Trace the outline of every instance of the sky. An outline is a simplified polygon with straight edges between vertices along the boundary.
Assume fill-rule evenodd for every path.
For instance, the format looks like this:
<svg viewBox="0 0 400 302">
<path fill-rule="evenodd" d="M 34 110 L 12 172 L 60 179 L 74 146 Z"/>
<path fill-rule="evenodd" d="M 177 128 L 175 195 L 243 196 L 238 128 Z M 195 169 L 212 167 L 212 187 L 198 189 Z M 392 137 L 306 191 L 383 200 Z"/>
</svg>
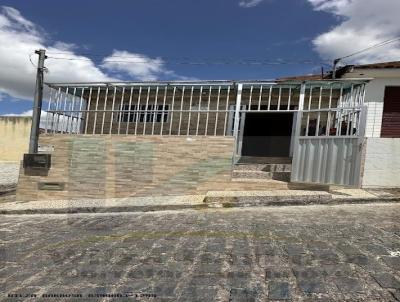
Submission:
<svg viewBox="0 0 400 302">
<path fill-rule="evenodd" d="M 169 0 L 59 1 L 42 0 L 38 1 L 0 0 L 0 115 L 31 115 L 34 91 L 37 57 L 33 51 L 43 47 L 47 52 L 45 82 L 77 82 L 147 80 L 207 80 L 274 79 L 284 76 L 321 73 L 321 67 L 328 71 L 333 59 L 347 55 L 380 42 L 400 36 L 400 23 L 398 17 L 400 0 Z M 347 59 L 344 63 L 359 64 L 400 60 L 400 43 L 396 42 Z"/>
</svg>

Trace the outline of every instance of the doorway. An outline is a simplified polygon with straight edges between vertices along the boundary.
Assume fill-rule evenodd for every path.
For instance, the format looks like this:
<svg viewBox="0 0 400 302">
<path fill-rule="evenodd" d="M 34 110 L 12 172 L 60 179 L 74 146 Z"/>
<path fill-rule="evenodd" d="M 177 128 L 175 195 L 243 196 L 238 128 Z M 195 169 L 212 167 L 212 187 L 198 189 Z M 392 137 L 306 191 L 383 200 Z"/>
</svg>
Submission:
<svg viewBox="0 0 400 302">
<path fill-rule="evenodd" d="M 290 153 L 293 119 L 294 114 L 291 112 L 267 112 L 257 113 L 247 112 L 246 115 L 243 132 L 242 149 L 241 155 L 249 157 L 289 157 Z"/>
</svg>

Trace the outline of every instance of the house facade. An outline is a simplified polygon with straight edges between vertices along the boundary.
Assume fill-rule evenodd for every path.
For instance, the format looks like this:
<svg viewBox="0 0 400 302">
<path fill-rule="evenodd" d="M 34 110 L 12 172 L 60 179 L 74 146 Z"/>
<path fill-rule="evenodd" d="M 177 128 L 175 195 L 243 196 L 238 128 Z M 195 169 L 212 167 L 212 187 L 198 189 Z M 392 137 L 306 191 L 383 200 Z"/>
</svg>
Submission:
<svg viewBox="0 0 400 302">
<path fill-rule="evenodd" d="M 324 184 L 348 185 L 357 187 L 361 186 L 363 145 L 366 116 L 364 98 L 367 81 L 363 79 L 339 80 L 297 81 L 210 81 L 176 82 L 71 83 L 49 84 L 50 93 L 45 123 L 47 131 L 40 136 L 40 152 L 52 154 L 50 170 L 40 172 L 21 170 L 17 193 L 18 200 L 92 198 L 161 195 L 203 194 L 211 190 L 262 190 L 296 188 Z"/>
</svg>

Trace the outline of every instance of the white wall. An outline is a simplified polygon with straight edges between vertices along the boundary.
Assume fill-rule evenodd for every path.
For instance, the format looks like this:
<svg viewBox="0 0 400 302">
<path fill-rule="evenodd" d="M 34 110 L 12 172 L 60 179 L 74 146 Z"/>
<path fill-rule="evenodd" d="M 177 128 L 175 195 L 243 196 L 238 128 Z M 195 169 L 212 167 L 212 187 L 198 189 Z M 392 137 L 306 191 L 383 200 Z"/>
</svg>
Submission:
<svg viewBox="0 0 400 302">
<path fill-rule="evenodd" d="M 368 138 L 366 145 L 366 154 L 364 170 L 364 175 L 362 181 L 362 185 L 364 188 L 373 187 L 400 187 L 400 138 Z"/>
<path fill-rule="evenodd" d="M 356 69 L 353 71 L 346 74 L 342 78 L 374 78 L 366 86 L 365 104 L 368 106 L 367 122 L 366 129 L 366 137 L 380 137 L 381 133 L 382 118 L 383 112 L 383 104 L 385 88 L 387 86 L 400 86 L 400 69 L 376 70 L 368 70 Z"/>
</svg>

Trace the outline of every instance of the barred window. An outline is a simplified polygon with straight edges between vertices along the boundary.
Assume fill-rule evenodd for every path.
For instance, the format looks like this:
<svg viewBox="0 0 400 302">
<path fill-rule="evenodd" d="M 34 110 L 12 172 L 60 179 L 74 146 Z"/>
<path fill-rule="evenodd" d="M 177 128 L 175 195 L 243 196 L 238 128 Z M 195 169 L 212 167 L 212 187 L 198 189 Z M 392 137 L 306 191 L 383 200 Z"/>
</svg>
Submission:
<svg viewBox="0 0 400 302">
<path fill-rule="evenodd" d="M 122 108 L 122 112 L 119 114 L 122 114 L 121 119 L 122 122 L 154 122 L 167 122 L 168 120 L 169 109 L 169 105 L 157 105 L 151 104 L 147 105 L 139 105 L 139 110 L 137 105 L 131 105 L 129 109 L 129 104 L 124 104 Z"/>
</svg>

